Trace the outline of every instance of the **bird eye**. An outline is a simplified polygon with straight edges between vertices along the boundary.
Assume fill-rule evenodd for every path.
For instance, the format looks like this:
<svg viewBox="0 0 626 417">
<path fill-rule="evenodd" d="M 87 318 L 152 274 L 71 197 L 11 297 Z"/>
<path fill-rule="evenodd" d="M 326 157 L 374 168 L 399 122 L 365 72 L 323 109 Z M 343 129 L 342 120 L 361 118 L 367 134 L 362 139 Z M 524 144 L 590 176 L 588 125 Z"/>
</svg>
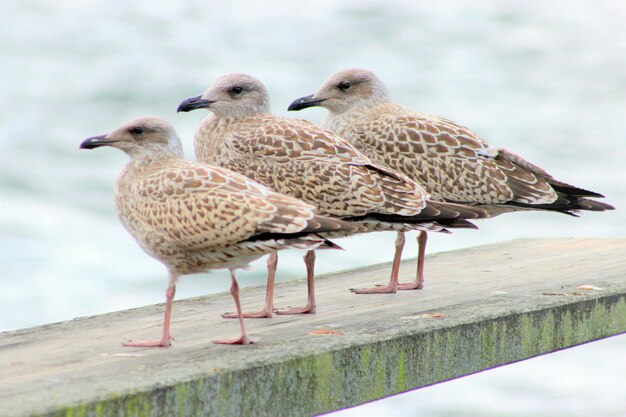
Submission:
<svg viewBox="0 0 626 417">
<path fill-rule="evenodd" d="M 341 82 L 338 86 L 339 89 L 343 91 L 345 91 L 351 87 L 351 86 L 350 82 L 346 82 Z"/>
<path fill-rule="evenodd" d="M 135 127 L 130 129 L 130 133 L 135 135 L 139 135 L 143 133 L 143 131 L 144 131 L 142 127 Z"/>
<path fill-rule="evenodd" d="M 231 88 L 231 92 L 236 93 L 234 94 L 238 94 L 241 93 L 243 89 L 242 88 L 241 86 L 235 86 Z"/>
</svg>

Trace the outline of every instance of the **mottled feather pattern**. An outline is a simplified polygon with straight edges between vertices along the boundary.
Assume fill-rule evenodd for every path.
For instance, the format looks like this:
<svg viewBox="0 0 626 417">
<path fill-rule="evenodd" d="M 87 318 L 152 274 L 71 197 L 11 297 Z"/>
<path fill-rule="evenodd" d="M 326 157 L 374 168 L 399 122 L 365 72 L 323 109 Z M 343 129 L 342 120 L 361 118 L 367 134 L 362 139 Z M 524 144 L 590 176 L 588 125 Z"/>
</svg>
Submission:
<svg viewBox="0 0 626 417">
<path fill-rule="evenodd" d="M 244 174 L 278 191 L 316 204 L 322 213 L 341 217 L 360 216 L 373 212 L 403 215 L 417 215 L 425 205 L 426 195 L 413 181 L 402 175 L 389 172 L 386 168 L 377 166 L 342 139 L 305 121 L 285 119 L 269 114 L 257 114 L 238 118 L 218 118 L 212 115 L 206 118 L 196 134 L 196 154 L 199 160 L 225 167 Z"/>
<path fill-rule="evenodd" d="M 183 273 L 191 273 L 231 266 L 242 266 L 266 253 L 288 247 L 314 249 L 326 243 L 324 239 L 316 235 L 306 235 L 314 232 L 336 231 L 336 235 L 349 234 L 355 227 L 339 220 L 321 217 L 315 213 L 315 207 L 297 199 L 279 194 L 239 174 L 220 168 L 176 158 L 145 158 L 131 161 L 118 180 L 116 190 L 116 202 L 121 221 L 146 251 L 155 258 L 165 261 Z M 276 239 L 247 241 L 257 235 L 276 234 Z"/>
<path fill-rule="evenodd" d="M 235 302 L 241 331 L 241 337 L 214 341 L 220 344 L 247 344 L 254 343 L 245 330 L 235 269 L 244 267 L 261 256 L 287 248 L 310 250 L 340 248 L 321 234 L 352 234 L 358 227 L 340 219 L 321 216 L 313 205 L 286 195 L 282 195 L 235 172 L 201 163 L 184 160 L 181 142 L 171 124 L 158 117 L 146 116 L 129 121 L 108 134 L 89 137 L 79 144 L 81 149 L 94 149 L 105 145 L 123 150 L 131 159 L 117 179 L 115 190 L 116 209 L 121 222 L 146 253 L 158 260 L 167 268 L 169 277 L 162 335 L 158 340 L 130 341 L 122 345 L 129 347 L 169 347 L 171 343 L 170 323 L 177 279 L 184 275 L 228 267 L 231 275 L 231 294 Z M 272 292 L 273 282 L 268 284 L 268 291 Z"/>
<path fill-rule="evenodd" d="M 511 201 L 528 204 L 550 204 L 558 198 L 547 180 L 547 173 L 529 163 L 521 164 L 500 155 L 502 151 L 489 145 L 469 129 L 442 118 L 421 114 L 392 103 L 385 102 L 363 109 L 329 117 L 327 127 L 346 139 L 376 162 L 401 171 L 425 187 L 428 192 L 449 201 L 485 204 L 502 204 Z"/>
</svg>

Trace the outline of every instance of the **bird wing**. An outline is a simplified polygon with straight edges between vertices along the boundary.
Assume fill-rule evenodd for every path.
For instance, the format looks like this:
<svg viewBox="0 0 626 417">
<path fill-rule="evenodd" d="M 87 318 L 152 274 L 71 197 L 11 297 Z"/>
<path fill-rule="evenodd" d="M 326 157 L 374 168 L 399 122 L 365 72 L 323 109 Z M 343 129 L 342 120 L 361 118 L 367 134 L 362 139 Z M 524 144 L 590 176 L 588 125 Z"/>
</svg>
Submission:
<svg viewBox="0 0 626 417">
<path fill-rule="evenodd" d="M 331 132 L 305 120 L 281 118 L 273 115 L 268 115 L 257 124 L 242 126 L 240 133 L 236 135 L 237 140 L 231 144 L 235 147 L 245 146 L 242 152 L 255 154 L 279 160 L 287 158 L 299 158 L 303 160 L 322 158 L 328 162 L 366 165 L 371 163 L 370 159 L 357 150 L 348 142 Z"/>
<path fill-rule="evenodd" d="M 500 204 L 510 202 L 533 204 L 550 203 L 556 199 L 556 194 L 548 182 L 549 177 L 546 172 L 517 156 L 510 158 L 511 153 L 491 146 L 470 130 L 446 119 L 421 114 L 397 106 L 355 124 L 351 133 L 357 146 L 376 161 L 399 170 L 422 185 L 434 195 L 450 201 L 489 204 Z"/>
<path fill-rule="evenodd" d="M 163 237 L 188 250 L 204 249 L 243 241 L 260 234 L 283 234 L 296 233 L 306 228 L 308 220 L 313 218 L 315 208 L 310 204 L 276 193 L 244 176 L 228 170 L 198 163 L 181 161 L 177 166 L 154 171 L 132 183 L 132 191 L 123 194 L 127 197 L 118 203 L 124 206 L 134 222 L 141 223 L 144 232 Z"/>
<path fill-rule="evenodd" d="M 258 124 L 240 130 L 225 141 L 224 146 L 228 147 L 228 166 L 278 191 L 314 203 L 322 212 L 338 216 L 358 216 L 373 212 L 407 215 L 417 214 L 425 205 L 426 192 L 405 176 L 390 171 L 386 168 L 377 165 L 347 142 L 330 132 L 305 121 L 277 118 L 271 123 Z"/>
</svg>

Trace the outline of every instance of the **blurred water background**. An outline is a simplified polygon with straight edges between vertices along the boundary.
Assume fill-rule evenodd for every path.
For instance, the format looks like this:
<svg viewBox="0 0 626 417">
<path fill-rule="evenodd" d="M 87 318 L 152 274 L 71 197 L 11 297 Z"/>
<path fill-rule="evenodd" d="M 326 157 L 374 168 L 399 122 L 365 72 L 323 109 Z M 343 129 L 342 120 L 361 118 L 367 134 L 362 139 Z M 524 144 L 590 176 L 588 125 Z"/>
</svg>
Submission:
<svg viewBox="0 0 626 417">
<path fill-rule="evenodd" d="M 548 169 L 556 178 L 606 194 L 609 203 L 626 208 L 626 4 L 622 0 L 574 1 L 370 1 L 228 2 L 208 1 L 150 2 L 146 1 L 2 0 L 0 8 L 0 332 L 163 301 L 166 273 L 160 264 L 144 254 L 117 221 L 112 202 L 113 183 L 128 158 L 118 150 L 78 151 L 78 144 L 85 137 L 109 131 L 131 118 L 152 113 L 173 122 L 191 159 L 193 133 L 205 113 L 175 114 L 179 101 L 202 92 L 215 77 L 230 72 L 246 72 L 264 81 L 272 95 L 273 112 L 284 115 L 291 100 L 313 92 L 330 73 L 349 67 L 371 68 L 386 82 L 395 101 L 424 112 L 444 116 L 471 127 L 495 145 L 505 147 Z M 622 336 L 337 413 L 341 416 L 382 415 L 405 416 L 626 416 L 626 338 Z M 480 223 L 481 230 L 430 237 L 428 253 L 524 237 L 626 237 L 625 210 L 607 213 L 587 213 L 578 219 L 550 213 L 517 213 Z M 347 252 L 327 251 L 317 256 L 320 273 L 391 260 L 393 233 L 340 240 Z M 185 277 L 176 292 L 179 298 L 227 290 L 230 281 L 224 272 Z M 281 254 L 279 281 L 304 277 L 300 252 Z M 241 285 L 263 284 L 265 262 L 259 261 L 241 275 Z M 322 122 L 326 112 L 315 109 L 288 115 Z M 415 241 L 411 239 L 404 256 L 415 256 Z"/>
</svg>

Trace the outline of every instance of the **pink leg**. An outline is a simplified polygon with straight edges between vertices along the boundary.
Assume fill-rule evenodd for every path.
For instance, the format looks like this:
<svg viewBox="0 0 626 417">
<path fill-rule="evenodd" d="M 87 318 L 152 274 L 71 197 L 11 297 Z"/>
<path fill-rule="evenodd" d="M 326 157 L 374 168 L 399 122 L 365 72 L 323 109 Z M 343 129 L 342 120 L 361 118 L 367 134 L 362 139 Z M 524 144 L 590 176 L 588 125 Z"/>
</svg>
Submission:
<svg viewBox="0 0 626 417">
<path fill-rule="evenodd" d="M 173 301 L 175 294 L 175 286 L 178 275 L 170 272 L 168 287 L 166 291 L 166 308 L 163 327 L 162 337 L 158 340 L 132 341 L 121 344 L 126 347 L 168 347 L 172 344 L 169 342 L 173 339 L 170 334 L 170 323 Z"/>
<path fill-rule="evenodd" d="M 395 244 L 396 249 L 392 266 L 392 270 L 389 283 L 385 286 L 378 286 L 369 288 L 357 289 L 351 289 L 351 291 L 357 294 L 389 293 L 396 293 L 398 288 L 398 277 L 401 258 L 402 253 L 405 242 L 404 232 L 398 232 Z"/>
<path fill-rule="evenodd" d="M 267 271 L 268 269 L 266 292 L 265 305 L 263 309 L 256 312 L 246 313 L 242 314 L 244 318 L 272 318 L 274 309 L 273 299 L 275 276 L 278 260 L 277 251 L 269 255 L 267 259 Z M 237 313 L 226 313 L 221 316 L 224 318 L 237 318 L 239 317 Z"/>
<path fill-rule="evenodd" d="M 424 231 L 420 231 L 417 239 L 418 241 L 418 254 L 417 269 L 416 278 L 414 282 L 406 284 L 400 284 L 399 287 L 400 290 L 418 289 L 422 289 L 424 284 L 424 268 L 425 252 L 427 241 L 427 233 Z"/>
<path fill-rule="evenodd" d="M 245 330 L 239 296 L 239 287 L 236 278 L 236 274 L 234 269 L 230 269 L 231 277 L 231 287 L 230 292 L 235 302 L 241 330 L 241 334 L 238 338 L 218 340 L 213 341 L 213 343 L 220 344 L 241 344 L 243 345 L 255 343 L 257 341 L 250 338 Z"/>
<path fill-rule="evenodd" d="M 314 280 L 314 268 L 316 255 L 314 251 L 309 251 L 305 254 L 304 258 L 307 274 L 308 299 L 306 307 L 298 307 L 275 310 L 276 314 L 282 315 L 289 314 L 314 314 L 316 311 L 315 295 Z"/>
</svg>

